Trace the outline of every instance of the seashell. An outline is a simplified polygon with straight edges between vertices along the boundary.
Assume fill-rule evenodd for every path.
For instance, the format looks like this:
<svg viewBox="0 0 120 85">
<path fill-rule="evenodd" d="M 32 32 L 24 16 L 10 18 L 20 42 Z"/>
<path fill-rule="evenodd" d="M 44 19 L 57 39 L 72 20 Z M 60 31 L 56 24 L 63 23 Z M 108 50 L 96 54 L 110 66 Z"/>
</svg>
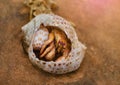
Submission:
<svg viewBox="0 0 120 85">
<path fill-rule="evenodd" d="M 29 44 L 28 52 L 29 58 L 32 63 L 45 71 L 49 72 L 50 73 L 59 74 L 63 74 L 77 70 L 79 68 L 82 61 L 83 60 L 86 48 L 78 39 L 77 35 L 73 27 L 68 21 L 61 17 L 57 15 L 51 14 L 41 14 L 37 16 L 33 19 L 27 24 L 22 27 L 22 31 L 24 32 L 25 37 L 25 41 L 28 46 Z M 48 32 L 41 29 L 40 30 L 39 32 L 38 30 L 40 26 L 40 24 L 44 24 L 44 26 L 56 26 L 58 27 L 65 32 L 65 33 L 70 40 L 71 42 L 71 51 L 69 53 L 69 57 L 62 59 L 61 60 L 57 62 L 53 61 L 46 61 L 38 59 L 33 51 L 33 44 L 35 44 L 35 40 L 36 40 L 40 41 L 37 43 L 41 43 L 40 46 L 41 48 L 41 46 L 44 42 L 47 38 L 48 40 Z M 42 33 L 38 33 L 40 32 L 42 31 Z M 38 39 L 41 38 L 41 40 Z"/>
</svg>

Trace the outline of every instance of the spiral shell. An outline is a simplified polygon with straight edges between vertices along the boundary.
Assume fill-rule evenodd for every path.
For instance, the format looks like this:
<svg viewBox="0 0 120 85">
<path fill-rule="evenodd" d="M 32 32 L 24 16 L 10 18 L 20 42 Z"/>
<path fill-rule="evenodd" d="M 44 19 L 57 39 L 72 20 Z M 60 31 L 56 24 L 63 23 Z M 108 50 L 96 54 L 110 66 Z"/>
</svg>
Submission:
<svg viewBox="0 0 120 85">
<path fill-rule="evenodd" d="M 53 14 L 41 14 L 37 16 L 27 24 L 26 25 L 22 27 L 22 31 L 24 32 L 26 41 L 29 46 L 28 53 L 30 61 L 34 64 L 37 65 L 37 66 L 45 71 L 50 72 L 48 73 L 62 74 L 74 71 L 79 68 L 82 61 L 83 60 L 86 48 L 78 39 L 78 38 L 74 29 L 68 21 L 61 17 Z M 56 26 L 58 27 L 65 32 L 67 36 L 71 41 L 71 50 L 69 54 L 69 55 L 70 56 L 65 59 L 60 60 L 59 62 L 51 61 L 44 61 L 37 58 L 33 51 L 33 44 L 35 39 L 34 38 L 36 37 L 34 37 L 36 33 L 39 28 L 40 24 L 42 24 L 43 22 L 44 26 Z M 45 43 L 43 42 L 48 38 L 48 34 L 43 32 L 44 33 L 39 36 L 39 37 L 43 39 L 42 40 L 41 43 Z M 46 35 L 46 36 L 44 35 L 45 33 Z"/>
</svg>

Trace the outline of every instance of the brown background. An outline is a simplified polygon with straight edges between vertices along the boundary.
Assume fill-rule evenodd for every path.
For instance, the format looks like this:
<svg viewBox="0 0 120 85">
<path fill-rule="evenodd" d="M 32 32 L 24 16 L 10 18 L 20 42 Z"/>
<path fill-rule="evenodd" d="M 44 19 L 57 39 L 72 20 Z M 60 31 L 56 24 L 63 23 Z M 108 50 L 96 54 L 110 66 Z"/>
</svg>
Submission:
<svg viewBox="0 0 120 85">
<path fill-rule="evenodd" d="M 29 21 L 29 16 L 28 9 L 24 6 L 23 1 L 24 0 L 0 0 L 0 85 L 120 85 L 120 0 L 57 0 L 57 3 L 59 7 L 59 10 L 55 13 L 69 20 L 73 21 L 76 25 L 76 31 L 78 35 L 80 41 L 86 45 L 87 47 L 87 51 L 85 57 L 81 66 L 77 71 L 67 74 L 63 75 L 53 75 L 45 72 L 33 66 L 30 62 L 27 55 L 24 52 L 21 45 L 21 27 Z"/>
</svg>

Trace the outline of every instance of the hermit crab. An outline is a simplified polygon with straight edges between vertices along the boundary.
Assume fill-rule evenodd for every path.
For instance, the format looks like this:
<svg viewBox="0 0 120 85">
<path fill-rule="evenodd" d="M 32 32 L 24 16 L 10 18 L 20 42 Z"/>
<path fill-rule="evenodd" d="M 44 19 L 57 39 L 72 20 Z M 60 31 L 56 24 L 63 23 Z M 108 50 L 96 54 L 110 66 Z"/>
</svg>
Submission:
<svg viewBox="0 0 120 85">
<path fill-rule="evenodd" d="M 32 63 L 45 71 L 50 72 L 48 73 L 62 74 L 74 71 L 79 68 L 80 65 L 84 57 L 84 55 L 86 48 L 78 39 L 78 38 L 74 29 L 68 21 L 61 17 L 54 14 L 40 14 L 30 21 L 29 23 L 22 27 L 22 30 L 24 34 L 24 41 L 22 42 L 26 43 L 22 45 L 27 45 L 27 52 L 29 56 L 29 58 Z"/>
</svg>

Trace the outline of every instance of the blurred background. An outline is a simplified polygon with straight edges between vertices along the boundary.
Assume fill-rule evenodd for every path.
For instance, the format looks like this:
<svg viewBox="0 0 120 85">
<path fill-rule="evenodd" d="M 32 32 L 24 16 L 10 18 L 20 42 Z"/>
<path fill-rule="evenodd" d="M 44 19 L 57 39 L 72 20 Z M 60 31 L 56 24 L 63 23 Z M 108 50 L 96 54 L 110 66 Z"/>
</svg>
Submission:
<svg viewBox="0 0 120 85">
<path fill-rule="evenodd" d="M 77 71 L 63 75 L 56 75 L 47 73 L 33 66 L 30 62 L 28 58 L 27 54 L 24 53 L 21 43 L 21 27 L 27 23 L 29 22 L 29 9 L 23 4 L 24 0 L 0 0 L 0 85 L 120 85 L 120 31 L 120 0 L 57 0 L 55 1 L 57 4 L 59 8 L 55 12 L 55 14 L 59 15 L 70 21 L 74 22 L 76 26 L 75 30 L 76 30 L 79 40 L 87 46 L 87 50 L 83 61 L 80 68 Z"/>
</svg>

